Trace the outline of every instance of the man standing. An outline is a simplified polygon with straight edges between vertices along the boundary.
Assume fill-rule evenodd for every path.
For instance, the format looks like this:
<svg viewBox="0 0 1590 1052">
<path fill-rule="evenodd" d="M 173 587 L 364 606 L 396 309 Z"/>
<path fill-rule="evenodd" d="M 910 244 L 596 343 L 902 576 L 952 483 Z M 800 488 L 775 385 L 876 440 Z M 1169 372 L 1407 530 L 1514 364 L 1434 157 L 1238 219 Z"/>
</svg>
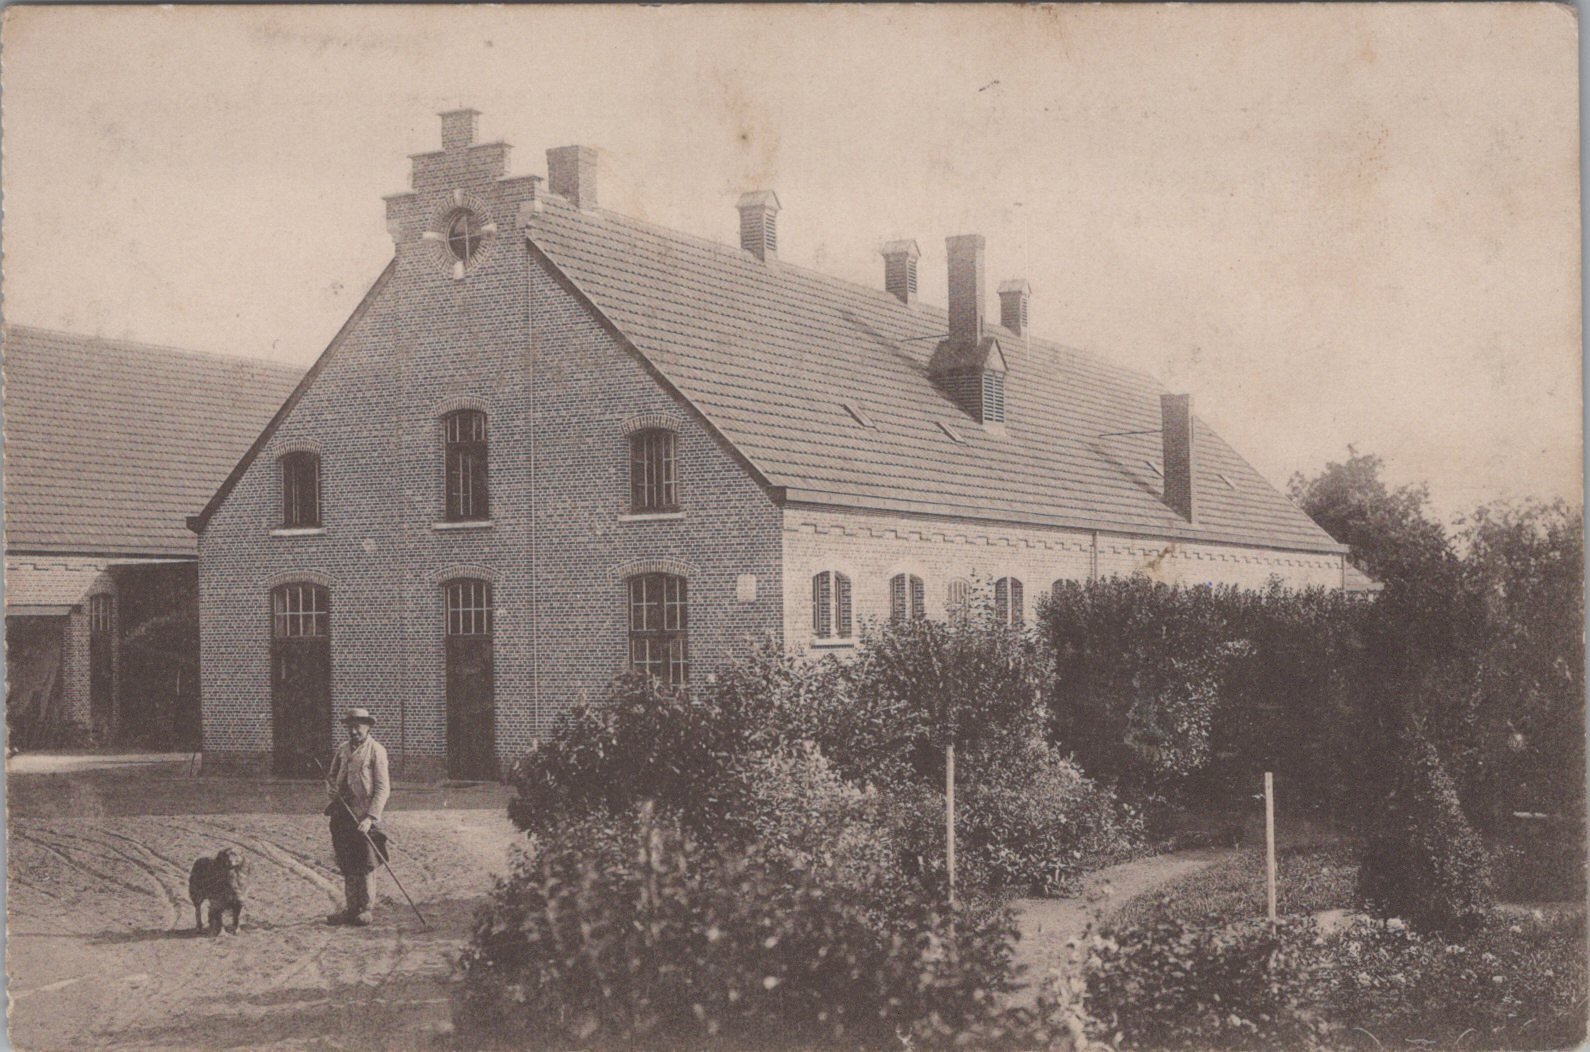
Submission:
<svg viewBox="0 0 1590 1052">
<path fill-rule="evenodd" d="M 376 721 L 366 708 L 351 708 L 344 719 L 349 739 L 337 749 L 328 778 L 330 832 L 337 865 L 344 876 L 345 909 L 326 918 L 328 924 L 364 926 L 371 924 L 370 873 L 384 860 L 386 839 L 378 825 L 390 793 L 387 752 L 370 734 Z"/>
</svg>

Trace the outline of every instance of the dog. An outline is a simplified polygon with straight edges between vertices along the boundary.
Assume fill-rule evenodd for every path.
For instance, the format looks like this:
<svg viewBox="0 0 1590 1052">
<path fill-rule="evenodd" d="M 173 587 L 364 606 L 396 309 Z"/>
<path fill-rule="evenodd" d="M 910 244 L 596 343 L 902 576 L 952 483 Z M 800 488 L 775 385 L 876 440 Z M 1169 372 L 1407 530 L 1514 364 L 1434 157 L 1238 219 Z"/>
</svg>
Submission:
<svg viewBox="0 0 1590 1052">
<path fill-rule="evenodd" d="M 195 909 L 195 931 L 204 931 L 203 905 L 209 903 L 208 932 L 213 936 L 221 934 L 225 913 L 231 911 L 232 923 L 227 930 L 235 934 L 239 929 L 243 907 L 245 860 L 240 852 L 232 848 L 226 848 L 213 857 L 200 858 L 192 866 L 188 883 L 190 900 Z"/>
</svg>

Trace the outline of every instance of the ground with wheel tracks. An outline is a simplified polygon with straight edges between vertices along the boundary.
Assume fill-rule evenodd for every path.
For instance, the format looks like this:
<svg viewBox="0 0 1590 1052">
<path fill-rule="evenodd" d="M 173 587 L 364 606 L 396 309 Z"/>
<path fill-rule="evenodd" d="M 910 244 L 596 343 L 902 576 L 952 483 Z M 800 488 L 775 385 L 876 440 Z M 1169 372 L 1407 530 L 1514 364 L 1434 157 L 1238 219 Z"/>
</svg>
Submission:
<svg viewBox="0 0 1590 1052">
<path fill-rule="evenodd" d="M 28 1050 L 229 1048 L 432 1049 L 447 1047 L 452 962 L 465 941 L 472 913 L 508 866 L 518 838 L 506 820 L 499 788 L 398 787 L 386 819 L 396 875 L 432 926 L 424 930 L 389 875 L 376 877 L 377 922 L 368 929 L 328 928 L 323 917 L 341 902 L 341 882 L 332 862 L 318 785 L 189 777 L 181 763 L 152 761 L 61 770 L 8 769 L 7 936 L 11 1044 Z M 243 850 L 249 864 L 242 931 L 213 938 L 195 932 L 186 879 L 193 860 L 229 846 Z"/>
</svg>

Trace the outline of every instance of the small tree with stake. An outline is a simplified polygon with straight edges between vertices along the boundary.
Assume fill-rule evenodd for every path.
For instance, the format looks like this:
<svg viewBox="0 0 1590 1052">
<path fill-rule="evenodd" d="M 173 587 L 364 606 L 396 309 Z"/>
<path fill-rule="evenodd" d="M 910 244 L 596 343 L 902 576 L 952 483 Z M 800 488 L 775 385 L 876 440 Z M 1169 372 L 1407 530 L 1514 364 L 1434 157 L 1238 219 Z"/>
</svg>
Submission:
<svg viewBox="0 0 1590 1052">
<path fill-rule="evenodd" d="M 1018 629 L 999 624 L 986 609 L 976 608 L 964 615 L 945 620 L 911 619 L 870 627 L 851 676 L 858 693 L 868 692 L 900 714 L 901 734 L 914 777 L 945 785 L 946 821 L 946 864 L 950 898 L 954 899 L 955 773 L 957 749 L 963 762 L 975 763 L 1002 742 L 1041 735 L 1043 715 L 1039 697 L 1045 663 L 1037 640 Z"/>
</svg>

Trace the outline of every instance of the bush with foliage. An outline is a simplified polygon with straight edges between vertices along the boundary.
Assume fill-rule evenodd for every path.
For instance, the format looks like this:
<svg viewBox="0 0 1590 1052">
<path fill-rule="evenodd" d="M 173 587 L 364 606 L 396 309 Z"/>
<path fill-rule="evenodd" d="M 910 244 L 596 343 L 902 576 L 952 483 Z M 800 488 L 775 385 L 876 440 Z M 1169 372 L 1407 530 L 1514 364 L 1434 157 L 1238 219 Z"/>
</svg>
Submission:
<svg viewBox="0 0 1590 1052">
<path fill-rule="evenodd" d="M 1433 745 L 1417 726 L 1408 726 L 1398 737 L 1395 748 L 1386 756 L 1378 816 L 1365 837 L 1360 858 L 1359 893 L 1366 905 L 1380 917 L 1400 917 L 1421 931 L 1463 933 L 1481 924 L 1491 904 L 1490 873 L 1484 844 L 1465 818 L 1453 783 Z"/>
<path fill-rule="evenodd" d="M 1479 929 L 1462 940 L 1451 940 L 1363 919 L 1328 937 L 1321 953 L 1317 996 L 1321 1010 L 1359 1047 L 1522 1048 L 1580 1047 L 1586 1036 L 1585 1000 L 1587 991 L 1584 913 L 1579 910 L 1563 917 L 1491 915 Z"/>
<path fill-rule="evenodd" d="M 1167 918 L 1119 928 L 1107 936 L 1092 936 L 1085 969 L 1086 1005 L 1095 1037 L 1110 1041 L 1119 1049 L 1248 1049 L 1321 1047 L 1326 1027 L 1309 1003 L 1317 953 L 1318 934 L 1311 920 L 1289 920 L 1273 928 L 1265 921 L 1185 923 Z"/>
<path fill-rule="evenodd" d="M 1007 911 L 988 905 L 947 910 L 921 894 L 879 904 L 880 884 L 819 881 L 769 850 L 711 852 L 644 809 L 626 820 L 593 819 L 541 838 L 536 849 L 478 917 L 470 946 L 461 959 L 462 981 L 454 1012 L 459 1037 L 477 1048 L 500 1042 L 523 1048 L 822 1048 L 949 1047 L 961 1033 L 1015 1036 L 999 1000 L 1011 988 L 1013 923 Z"/>
<path fill-rule="evenodd" d="M 656 802 L 695 832 L 719 836 L 740 828 L 736 817 L 743 814 L 750 787 L 741 761 L 752 751 L 753 719 L 742 709 L 722 704 L 714 693 L 669 690 L 634 674 L 616 679 L 600 704 L 577 706 L 565 716 L 556 734 L 536 742 L 515 766 L 509 781 L 516 793 L 507 806 L 510 817 L 520 829 L 536 834 L 555 830 L 569 818 L 594 813 L 621 815 L 647 800 Z"/>
<path fill-rule="evenodd" d="M 570 819 L 592 814 L 621 815 L 647 800 L 703 840 L 729 845 L 763 844 L 802 867 L 872 866 L 888 859 L 895 873 L 934 890 L 944 886 L 944 744 L 958 743 L 958 878 L 965 888 L 1010 888 L 1050 893 L 1069 888 L 1078 873 L 1128 854 L 1140 840 L 1140 823 L 1117 805 L 1111 791 L 1088 779 L 1041 739 L 1043 715 L 1038 692 L 1045 668 L 1041 647 L 1031 637 L 980 618 L 949 623 L 920 621 L 869 627 L 854 663 L 801 662 L 767 649 L 717 671 L 714 681 L 685 692 L 664 691 L 634 677 L 619 679 L 603 702 L 571 711 L 555 734 L 537 745 L 515 767 L 510 815 L 522 830 L 544 835 Z"/>
</svg>

